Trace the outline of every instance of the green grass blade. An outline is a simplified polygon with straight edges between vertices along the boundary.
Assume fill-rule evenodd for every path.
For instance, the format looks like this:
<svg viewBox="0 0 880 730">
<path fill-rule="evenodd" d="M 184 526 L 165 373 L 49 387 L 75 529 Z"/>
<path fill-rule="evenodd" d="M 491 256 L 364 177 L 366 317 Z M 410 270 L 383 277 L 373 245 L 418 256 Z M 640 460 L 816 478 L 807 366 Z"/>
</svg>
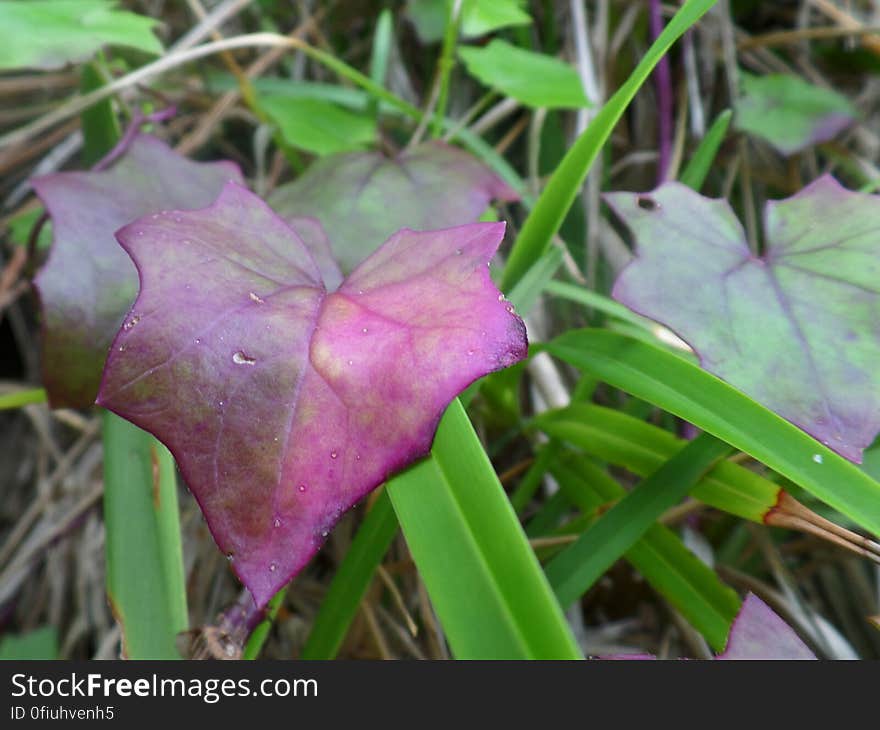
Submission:
<svg viewBox="0 0 880 730">
<path fill-rule="evenodd" d="M 508 292 L 544 252 L 555 234 L 559 229 L 592 165 L 628 105 L 660 59 L 678 38 L 715 4 L 715 0 L 687 0 L 655 41 L 626 81 L 603 107 L 567 153 L 551 177 L 521 229 L 506 264 L 501 289 Z"/>
<path fill-rule="evenodd" d="M 410 549 L 444 629 L 454 655 L 459 659 L 516 658 L 581 659 L 581 654 L 525 535 L 460 402 L 454 401 L 442 419 L 430 457 L 389 481 L 387 488 Z"/>
<path fill-rule="evenodd" d="M 383 490 L 361 524 L 349 549 L 339 566 L 323 601 L 301 655 L 300 659 L 331 659 L 335 657 L 345 637 L 376 570 L 387 552 L 398 529 L 397 519 L 387 492 Z"/>
<path fill-rule="evenodd" d="M 652 587 L 680 612 L 706 639 L 718 651 L 723 650 L 731 624 L 741 606 L 736 592 L 721 582 L 716 573 L 693 554 L 673 531 L 661 524 L 654 524 L 644 534 L 624 555 Z M 583 455 L 568 451 L 554 465 L 552 472 L 560 487 L 585 514 L 592 512 L 600 505 L 619 500 L 626 495 L 626 491 L 604 471 Z"/>
<path fill-rule="evenodd" d="M 546 574 L 561 604 L 566 607 L 575 602 L 613 563 L 633 546 L 665 510 L 677 504 L 708 469 L 719 459 L 730 451 L 730 446 L 708 434 L 701 434 L 616 504 L 574 543 L 556 556 L 546 567 Z"/>
<path fill-rule="evenodd" d="M 122 134 L 112 106 L 112 100 L 108 98 L 84 110 L 81 115 L 83 135 L 83 148 L 81 154 L 81 161 L 84 166 L 89 167 L 93 165 L 106 155 Z M 99 53 L 96 61 L 83 66 L 81 72 L 81 92 L 86 93 L 102 86 L 108 82 L 103 71 L 104 62 L 103 55 Z"/>
<path fill-rule="evenodd" d="M 554 276 L 562 261 L 563 255 L 562 249 L 557 247 L 551 247 L 528 271 L 509 293 L 508 298 L 522 316 L 528 313 L 537 301 L 542 291 L 546 289 L 550 283 L 550 279 Z"/>
<path fill-rule="evenodd" d="M 546 412 L 534 419 L 533 424 L 553 438 L 565 441 L 606 462 L 623 467 L 640 476 L 646 476 L 654 471 L 684 447 L 687 442 L 662 429 L 619 411 L 589 404 L 574 404 L 565 408 Z M 690 492 L 691 496 L 711 506 L 742 518 L 761 523 L 769 511 L 777 504 L 781 488 L 776 484 L 743 467 L 729 461 L 722 461 L 704 476 Z"/>
<path fill-rule="evenodd" d="M 44 388 L 34 388 L 32 389 L 20 390 L 10 393 L 0 395 L 0 411 L 19 408 L 31 404 L 47 402 L 47 394 Z"/>
<path fill-rule="evenodd" d="M 370 63 L 370 79 L 379 86 L 384 86 L 387 72 L 390 49 L 392 40 L 393 20 L 391 12 L 388 8 L 384 8 L 378 18 L 374 35 Z M 371 96 L 368 105 L 368 112 L 375 120 L 379 117 L 379 103 L 377 98 Z"/>
<path fill-rule="evenodd" d="M 679 178 L 679 181 L 697 191 L 701 189 L 719 149 L 725 138 L 732 118 L 732 111 L 728 109 L 719 114 L 701 141 L 697 149 Z"/>
<path fill-rule="evenodd" d="M 435 112 L 431 121 L 431 132 L 432 138 L 438 138 L 442 131 L 448 100 L 451 73 L 455 64 L 455 48 L 458 37 L 460 22 L 462 14 L 462 4 L 449 3 L 441 53 L 437 67 L 438 98 Z"/>
<path fill-rule="evenodd" d="M 640 327 L 648 331 L 657 326 L 654 322 L 635 313 L 623 305 L 607 296 L 579 285 L 557 281 L 549 281 L 544 290 L 551 294 L 583 305 L 589 308 L 599 311 L 608 316 Z"/>
<path fill-rule="evenodd" d="M 124 654 L 131 659 L 180 659 L 175 642 L 176 633 L 186 630 L 188 624 L 179 523 L 175 466 L 170 452 L 150 435 L 110 412 L 104 412 L 103 422 L 107 583 L 108 596 L 114 614 L 122 629 Z"/>
<path fill-rule="evenodd" d="M 269 602 L 265 611 L 265 617 L 254 629 L 248 638 L 242 653 L 242 659 L 247 660 L 252 660 L 257 658 L 267 638 L 287 591 L 287 586 L 284 586 Z"/>
<path fill-rule="evenodd" d="M 613 332 L 589 329 L 569 332 L 545 346 L 549 352 L 610 384 L 683 418 L 750 455 L 806 490 L 875 535 L 880 535 L 880 485 L 858 468 L 798 428 L 716 377 L 696 366 L 661 349 Z"/>
</svg>

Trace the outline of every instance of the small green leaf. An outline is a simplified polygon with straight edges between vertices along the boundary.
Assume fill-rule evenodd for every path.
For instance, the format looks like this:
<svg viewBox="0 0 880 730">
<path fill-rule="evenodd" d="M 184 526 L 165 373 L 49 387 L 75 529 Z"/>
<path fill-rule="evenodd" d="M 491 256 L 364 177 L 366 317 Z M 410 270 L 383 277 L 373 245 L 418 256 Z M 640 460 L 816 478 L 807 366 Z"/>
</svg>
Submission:
<svg viewBox="0 0 880 730">
<path fill-rule="evenodd" d="M 459 49 L 459 55 L 470 73 L 486 85 L 529 106 L 552 108 L 578 108 L 591 106 L 584 93 L 582 83 L 575 68 L 553 57 L 519 48 L 497 38 L 484 47 L 463 47 Z"/>
<path fill-rule="evenodd" d="M 156 20 L 115 8 L 116 0 L 4 0 L 0 5 L 0 69 L 27 68 L 53 69 L 88 58 L 104 45 L 131 47 L 152 54 L 161 54 L 162 46 L 151 30 L 157 24 Z"/>
<path fill-rule="evenodd" d="M 463 0 L 461 13 L 462 17 L 460 32 L 463 37 L 479 37 L 503 28 L 530 24 L 532 20 L 524 8 L 525 0 Z M 407 15 L 414 25 L 421 41 L 425 43 L 437 42 L 443 38 L 449 10 L 454 0 L 410 0 L 407 4 Z"/>
<path fill-rule="evenodd" d="M 851 125 L 858 115 L 858 111 L 845 96 L 833 90 L 811 84 L 795 76 L 783 74 L 772 74 L 760 77 L 749 74 L 741 74 L 742 95 L 735 105 L 736 114 L 735 121 L 736 127 L 768 142 L 784 155 L 791 155 L 814 144 L 829 140 Z"/>
<path fill-rule="evenodd" d="M 462 35 L 466 37 L 476 37 L 485 35 L 504 28 L 531 24 L 532 20 L 530 16 L 524 9 L 525 0 L 464 0 L 461 30 Z"/>
<path fill-rule="evenodd" d="M 320 155 L 325 155 L 364 149 L 374 141 L 376 130 L 374 118 L 321 100 L 272 95 L 259 98 L 258 104 L 277 125 L 286 142 L 298 148 Z"/>
</svg>

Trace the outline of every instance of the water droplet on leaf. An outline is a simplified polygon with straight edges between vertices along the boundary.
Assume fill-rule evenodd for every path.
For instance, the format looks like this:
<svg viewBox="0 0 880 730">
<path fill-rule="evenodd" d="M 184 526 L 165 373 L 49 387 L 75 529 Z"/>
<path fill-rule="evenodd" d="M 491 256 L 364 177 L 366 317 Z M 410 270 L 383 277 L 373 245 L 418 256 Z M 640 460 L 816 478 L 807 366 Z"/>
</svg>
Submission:
<svg viewBox="0 0 880 730">
<path fill-rule="evenodd" d="M 249 357 L 243 351 L 238 351 L 233 354 L 232 358 L 234 363 L 241 365 L 254 365 L 256 362 L 255 358 Z"/>
</svg>

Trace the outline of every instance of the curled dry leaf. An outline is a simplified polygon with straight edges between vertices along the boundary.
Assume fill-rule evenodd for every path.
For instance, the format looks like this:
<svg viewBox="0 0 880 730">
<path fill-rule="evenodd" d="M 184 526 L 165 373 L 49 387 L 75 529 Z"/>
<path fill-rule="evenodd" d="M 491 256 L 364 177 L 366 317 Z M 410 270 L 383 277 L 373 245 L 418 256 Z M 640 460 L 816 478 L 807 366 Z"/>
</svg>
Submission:
<svg viewBox="0 0 880 730">
<path fill-rule="evenodd" d="M 218 543 L 260 607 L 312 557 L 340 515 L 394 472 L 428 452 L 441 414 L 449 402 L 474 379 L 523 359 L 527 351 L 524 324 L 490 281 L 487 264 L 503 237 L 504 224 L 473 224 L 431 232 L 398 231 L 330 294 L 321 281 L 321 271 L 300 237 L 261 200 L 236 184 L 228 184 L 210 209 L 147 216 L 125 227 L 116 236 L 138 266 L 141 292 L 110 350 L 98 402 L 154 434 L 170 448 Z"/>
<path fill-rule="evenodd" d="M 185 159 L 157 138 L 138 134 L 121 158 L 104 172 L 62 172 L 34 179 L 33 186 L 46 207 L 53 223 L 54 241 L 48 260 L 35 279 L 42 305 L 42 357 L 43 381 L 53 407 L 86 407 L 94 402 L 108 348 L 137 292 L 137 273 L 133 264 L 114 238 L 114 232 L 138 217 L 163 209 L 200 208 L 212 203 L 228 180 L 241 181 L 239 168 L 232 162 L 197 163 Z"/>
<path fill-rule="evenodd" d="M 880 197 L 848 191 L 827 175 L 789 199 L 769 202 L 764 215 L 765 252 L 759 258 L 750 251 L 743 229 L 726 200 L 710 200 L 677 183 L 666 183 L 649 194 L 612 193 L 605 199 L 634 233 L 639 255 L 621 272 L 612 295 L 635 311 L 664 324 L 689 343 L 700 356 L 701 365 L 849 459 L 858 463 L 880 428 L 880 286 Z"/>
</svg>

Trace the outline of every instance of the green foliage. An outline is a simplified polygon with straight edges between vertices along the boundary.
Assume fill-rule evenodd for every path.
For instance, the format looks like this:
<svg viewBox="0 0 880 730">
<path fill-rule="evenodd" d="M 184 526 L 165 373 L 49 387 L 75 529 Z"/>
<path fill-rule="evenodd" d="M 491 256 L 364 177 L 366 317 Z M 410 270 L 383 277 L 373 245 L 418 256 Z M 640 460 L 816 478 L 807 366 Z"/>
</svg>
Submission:
<svg viewBox="0 0 880 730">
<path fill-rule="evenodd" d="M 504 28 L 527 25 L 533 21 L 524 8 L 526 0 L 463 0 L 462 4 L 460 30 L 461 35 L 468 38 L 482 36 Z M 407 4 L 407 13 L 423 42 L 430 43 L 442 40 L 449 10 L 452 6 L 453 0 L 410 0 Z"/>
<path fill-rule="evenodd" d="M 456 401 L 450 406 L 439 427 L 431 457 L 392 479 L 387 487 L 409 547 L 456 658 L 462 659 L 493 658 L 497 659 L 534 658 L 574 659 L 581 657 L 577 645 L 487 457 L 461 405 Z"/>
<path fill-rule="evenodd" d="M 0 641 L 0 660 L 54 660 L 58 658 L 58 640 L 56 627 L 50 626 L 45 626 L 22 634 L 6 634 Z"/>
<path fill-rule="evenodd" d="M 469 73 L 486 85 L 529 106 L 552 108 L 577 108 L 590 106 L 584 93 L 582 84 L 576 69 L 568 64 L 549 56 L 519 48 L 503 40 L 495 39 L 484 47 L 467 46 L 459 48 L 459 54 Z"/>
<path fill-rule="evenodd" d="M 150 435 L 107 411 L 104 415 L 104 514 L 106 526 L 107 590 L 111 608 L 122 629 L 124 656 L 133 659 L 179 659 L 175 635 L 187 629 L 188 621 L 179 524 L 175 465 L 170 453 Z"/>
<path fill-rule="evenodd" d="M 520 231 L 507 262 L 500 287 L 507 292 L 514 285 L 544 252 L 565 218 L 595 160 L 627 106 L 659 61 L 677 39 L 715 4 L 715 0 L 687 0 L 648 50 L 626 81 L 605 104 L 567 153 L 551 177 Z"/>
<path fill-rule="evenodd" d="M 567 607 L 580 597 L 612 564 L 635 544 L 664 511 L 677 504 L 712 465 L 730 451 L 730 447 L 707 434 L 702 434 L 644 480 L 631 492 L 625 496 L 572 544 L 553 559 L 546 568 L 547 576 L 562 605 Z"/>
<path fill-rule="evenodd" d="M 292 146 L 320 155 L 324 155 L 364 149 L 372 143 L 376 134 L 375 119 L 360 113 L 350 111 L 335 104 L 319 100 L 278 96 L 260 97 L 258 104 L 277 125 L 285 141 Z"/>
<path fill-rule="evenodd" d="M 795 76 L 780 74 L 757 76 L 743 73 L 741 77 L 742 95 L 736 102 L 735 124 L 737 128 L 765 140 L 785 155 L 791 155 L 819 142 L 827 141 L 851 124 L 859 114 L 848 99 L 836 91 L 809 83 Z"/>
<path fill-rule="evenodd" d="M 876 535 L 880 535 L 880 486 L 857 467 L 785 420 L 699 367 L 653 346 L 609 331 L 589 330 L 573 330 L 546 345 L 548 351 L 603 380 L 686 420 L 756 458 Z"/>
<path fill-rule="evenodd" d="M 51 69 L 60 67 L 67 63 L 87 59 L 104 45 L 130 47 L 152 54 L 162 53 L 162 46 L 150 30 L 157 24 L 155 20 L 114 8 L 116 0 L 4 0 L 0 5 L 0 69 L 27 68 Z"/>
</svg>

